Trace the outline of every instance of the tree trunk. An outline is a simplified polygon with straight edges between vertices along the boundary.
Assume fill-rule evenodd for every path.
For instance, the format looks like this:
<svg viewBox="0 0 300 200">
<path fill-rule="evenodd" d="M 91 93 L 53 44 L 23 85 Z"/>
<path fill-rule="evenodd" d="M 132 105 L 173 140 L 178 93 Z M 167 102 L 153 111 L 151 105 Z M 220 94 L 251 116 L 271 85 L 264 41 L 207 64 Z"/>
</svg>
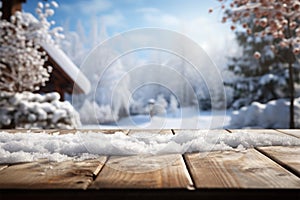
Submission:
<svg viewBox="0 0 300 200">
<path fill-rule="evenodd" d="M 293 47 L 291 43 L 289 45 L 289 50 L 287 59 L 289 70 L 289 83 L 290 101 L 290 129 L 294 129 L 295 128 L 294 115 L 294 95 L 295 91 L 294 84 L 294 73 L 293 64 L 295 61 L 295 56 L 293 52 Z M 287 29 L 288 37 L 287 37 L 288 39 L 292 37 L 292 33 L 290 25 L 290 19 L 288 19 L 288 27 Z"/>
<path fill-rule="evenodd" d="M 293 63 L 290 61 L 289 62 L 289 84 L 290 100 L 290 129 L 294 129 L 295 128 L 294 117 L 294 90 L 295 92 L 294 85 L 294 79 L 293 75 L 294 75 Z"/>
</svg>

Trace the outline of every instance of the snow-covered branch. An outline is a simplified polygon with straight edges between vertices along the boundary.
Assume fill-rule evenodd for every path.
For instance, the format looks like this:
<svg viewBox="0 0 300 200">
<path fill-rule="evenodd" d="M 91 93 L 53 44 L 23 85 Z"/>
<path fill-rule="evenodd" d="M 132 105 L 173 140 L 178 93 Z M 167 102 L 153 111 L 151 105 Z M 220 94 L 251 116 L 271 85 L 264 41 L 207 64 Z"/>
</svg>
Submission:
<svg viewBox="0 0 300 200">
<path fill-rule="evenodd" d="M 299 25 L 300 15 L 300 4 L 299 0 L 244 0 L 236 0 L 231 3 L 230 7 L 226 7 L 226 0 L 219 0 L 222 5 L 222 9 L 229 10 L 224 14 L 223 21 L 224 22 L 228 21 L 230 18 L 233 23 L 232 27 L 233 31 L 236 27 L 235 23 L 240 22 L 241 18 L 246 19 L 252 18 L 255 24 L 260 26 L 261 28 L 256 30 L 256 32 L 260 32 L 262 36 L 270 34 L 275 38 L 282 40 L 281 47 L 287 47 L 292 44 L 294 54 L 299 54 L 300 52 L 299 45 L 300 47 L 300 29 Z M 246 29 L 249 34 L 252 34 L 252 30 L 244 23 L 242 27 Z"/>
<path fill-rule="evenodd" d="M 49 73 L 51 68 L 45 68 L 44 65 L 47 60 L 47 57 L 45 52 L 41 50 L 41 43 L 50 43 L 54 44 L 64 36 L 60 33 L 62 29 L 58 27 L 51 29 L 51 25 L 55 22 L 48 22 L 48 17 L 54 14 L 54 10 L 50 8 L 50 4 L 45 4 L 39 3 L 37 10 L 38 20 L 30 14 L 28 13 L 17 12 L 12 16 L 10 21 L 0 20 L 0 44 L 1 42 L 0 51 L 0 87 L 1 91 L 12 92 L 33 91 L 37 90 L 48 81 L 50 76 Z M 52 2 L 53 6 L 57 6 L 56 2 Z"/>
</svg>

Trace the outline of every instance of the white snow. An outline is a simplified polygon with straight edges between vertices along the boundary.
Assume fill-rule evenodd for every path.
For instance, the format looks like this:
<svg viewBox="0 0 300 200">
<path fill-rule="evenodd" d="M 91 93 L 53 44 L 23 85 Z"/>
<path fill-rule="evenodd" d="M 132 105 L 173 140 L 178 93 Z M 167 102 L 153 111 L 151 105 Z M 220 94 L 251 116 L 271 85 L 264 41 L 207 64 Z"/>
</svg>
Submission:
<svg viewBox="0 0 300 200">
<path fill-rule="evenodd" d="M 120 120 L 110 124 L 96 124 L 91 120 L 91 124 L 86 124 L 80 128 L 85 129 L 134 129 L 138 128 L 147 129 L 217 129 L 221 129 L 229 124 L 230 116 L 230 112 L 226 114 L 224 111 L 214 111 L 214 114 L 210 111 L 200 111 L 194 107 L 186 107 L 182 108 L 178 108 L 176 112 L 170 112 L 163 116 L 155 116 L 151 117 L 149 112 L 145 114 L 133 115 L 120 119 Z"/>
<path fill-rule="evenodd" d="M 70 103 L 66 101 L 64 102 L 59 101 L 60 97 L 58 93 L 48 93 L 44 95 L 31 93 L 32 92 L 24 92 L 22 93 L 11 94 L 1 93 L 0 96 L 0 128 L 42 128 L 47 129 L 51 128 L 68 129 L 77 128 L 81 125 L 78 113 L 74 109 Z"/>
<path fill-rule="evenodd" d="M 31 132 L 10 134 L 4 131 L 0 132 L 0 163 L 12 163 L 27 162 L 45 158 L 54 161 L 65 161 L 63 160 L 95 158 L 100 155 L 135 155 L 148 154 L 155 155 L 194 152 L 206 152 L 218 150 L 235 150 L 239 151 L 248 148 L 256 146 L 282 145 L 286 146 L 291 145 L 300 145 L 300 140 L 289 136 L 284 135 L 280 136 L 269 133 L 254 135 L 242 131 L 240 132 L 227 134 L 215 132 L 211 132 L 208 130 L 201 130 L 194 132 L 184 131 L 177 135 L 169 134 L 163 134 L 149 133 L 142 131 L 133 135 L 126 135 L 120 131 L 113 134 L 98 133 L 90 131 L 86 133 L 78 132 L 74 134 L 62 134 L 32 133 Z"/>
<path fill-rule="evenodd" d="M 231 119 L 229 127 L 232 128 L 247 128 L 251 127 L 258 128 L 289 128 L 289 107 L 290 103 L 288 99 L 279 99 L 277 100 L 272 100 L 265 104 L 262 104 L 258 102 L 253 102 L 250 106 L 241 108 L 240 110 L 234 111 L 232 113 Z M 300 115 L 299 117 L 300 109 L 300 98 L 296 98 L 294 102 L 295 110 L 295 126 L 300 128 Z"/>
<path fill-rule="evenodd" d="M 266 74 L 260 78 L 259 83 L 262 85 L 268 84 L 272 82 L 273 81 L 277 81 L 279 79 L 276 75 L 272 74 Z"/>
</svg>

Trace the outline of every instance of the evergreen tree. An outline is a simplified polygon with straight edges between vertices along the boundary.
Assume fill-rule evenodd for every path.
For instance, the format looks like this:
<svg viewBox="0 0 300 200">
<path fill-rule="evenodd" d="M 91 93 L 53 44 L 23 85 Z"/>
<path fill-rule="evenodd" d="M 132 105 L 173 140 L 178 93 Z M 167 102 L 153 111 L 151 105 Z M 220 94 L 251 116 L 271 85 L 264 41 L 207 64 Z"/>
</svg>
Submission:
<svg viewBox="0 0 300 200">
<path fill-rule="evenodd" d="M 254 34 L 249 34 L 249 31 L 256 32 L 259 27 L 254 24 L 251 20 L 246 21 L 241 18 L 240 22 L 249 28 L 248 32 L 244 30 L 236 31 L 236 39 L 241 49 L 241 55 L 229 58 L 229 62 L 227 68 L 230 71 L 235 75 L 235 79 L 230 81 L 225 82 L 225 84 L 233 89 L 233 99 L 231 106 L 236 109 L 249 104 L 254 101 L 264 103 L 270 100 L 279 98 L 285 96 L 284 91 L 286 90 L 287 80 L 288 77 L 285 76 L 285 69 L 283 65 L 274 54 L 272 47 L 273 43 L 276 42 L 271 35 L 266 35 L 262 37 Z M 261 59 L 257 60 L 254 56 L 255 52 L 260 52 Z"/>
<path fill-rule="evenodd" d="M 254 23 L 254 16 L 246 19 L 243 18 L 239 19 L 239 23 L 248 28 L 236 31 L 236 39 L 241 49 L 241 55 L 229 58 L 227 69 L 235 75 L 235 79 L 230 81 L 225 82 L 225 85 L 233 89 L 233 99 L 230 105 L 232 108 L 237 109 L 243 106 L 249 105 L 255 101 L 262 103 L 265 103 L 271 100 L 289 97 L 289 88 L 288 81 L 289 83 L 288 65 L 285 60 L 286 52 L 284 48 L 278 48 L 276 53 L 274 46 L 279 46 L 280 40 L 276 39 L 270 34 L 257 33 L 261 31 L 261 26 Z M 299 82 L 299 70 L 296 66 L 294 71 L 295 75 L 295 82 Z"/>
<path fill-rule="evenodd" d="M 230 8 L 227 9 L 227 0 L 218 0 L 222 4 L 221 8 L 229 11 L 224 16 L 224 21 L 230 19 L 233 24 L 230 29 L 235 30 L 235 24 L 241 25 L 239 23 L 241 19 L 245 19 L 252 20 L 254 24 L 260 27 L 255 33 L 262 38 L 266 35 L 270 35 L 278 41 L 277 45 L 274 45 L 274 49 L 278 58 L 287 64 L 289 96 L 290 100 L 290 128 L 295 128 L 294 111 L 295 87 L 295 70 L 296 66 L 299 66 L 298 57 L 300 53 L 300 24 L 299 22 L 300 18 L 299 14 L 300 8 L 300 4 L 299 0 L 247 0 L 235 0 L 230 3 Z M 257 59 L 261 58 L 261 52 L 255 52 L 253 56 Z M 243 24 L 243 28 L 250 34 L 253 31 Z"/>
</svg>

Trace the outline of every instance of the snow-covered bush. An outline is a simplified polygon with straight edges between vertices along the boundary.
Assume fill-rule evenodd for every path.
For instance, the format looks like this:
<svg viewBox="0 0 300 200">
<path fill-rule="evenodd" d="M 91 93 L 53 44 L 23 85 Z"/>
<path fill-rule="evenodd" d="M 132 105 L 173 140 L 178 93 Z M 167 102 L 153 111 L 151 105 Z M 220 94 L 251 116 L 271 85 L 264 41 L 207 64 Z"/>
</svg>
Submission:
<svg viewBox="0 0 300 200">
<path fill-rule="evenodd" d="M 178 102 L 175 96 L 171 95 L 170 97 L 170 101 L 168 102 L 163 94 L 158 94 L 156 98 L 156 99 L 149 98 L 147 103 L 145 103 L 145 99 L 132 100 L 130 103 L 130 113 L 133 115 L 139 115 L 137 114 L 145 115 L 149 115 L 147 114 L 154 115 L 158 115 L 163 116 L 167 114 L 167 111 L 175 116 L 176 113 L 178 109 Z"/>
<path fill-rule="evenodd" d="M 162 108 L 166 109 L 168 107 L 168 103 L 163 94 L 159 94 L 157 97 L 156 103 L 160 105 Z"/>
<path fill-rule="evenodd" d="M 10 22 L 3 19 L 0 20 L 0 44 L 1 42 L 0 51 L 0 91 L 13 92 L 34 91 L 45 85 L 45 82 L 49 80 L 51 69 L 51 67 L 45 68 L 44 65 L 47 59 L 45 52 L 41 50 L 41 45 L 44 43 L 53 43 L 63 37 L 60 33 L 61 29 L 62 28 L 58 27 L 51 29 L 51 25 L 55 22 L 48 22 L 47 17 L 54 15 L 54 10 L 50 8 L 50 4 L 45 4 L 39 3 L 36 11 L 38 16 L 38 20 L 28 13 L 17 12 L 12 16 Z M 53 6 L 58 6 L 54 2 Z"/>
<path fill-rule="evenodd" d="M 150 111 L 146 109 L 146 105 L 143 100 L 144 99 L 139 98 L 141 99 L 136 100 L 132 100 L 130 103 L 130 114 L 133 115 L 144 114 L 148 114 L 149 112 Z"/>
<path fill-rule="evenodd" d="M 246 107 L 242 107 L 242 108 L 238 110 L 233 112 L 230 123 L 230 128 L 243 128 L 247 127 L 262 128 L 289 128 L 289 101 L 286 99 L 280 99 L 276 100 L 272 100 L 265 104 L 262 104 L 257 102 L 253 102 L 250 106 Z M 296 98 L 294 102 L 295 108 L 295 126 L 299 128 L 300 126 L 300 98 Z"/>
<path fill-rule="evenodd" d="M 16 93 L 14 94 L 4 92 L 0 94 L 0 128 L 31 128 L 54 129 L 68 129 L 77 128 L 81 125 L 80 122 L 78 113 L 74 109 L 69 102 L 63 102 L 59 101 L 60 97 L 58 93 L 48 93 L 44 95 L 31 93 L 31 92 Z"/>
<path fill-rule="evenodd" d="M 162 102 L 163 96 L 158 96 L 157 101 L 153 100 L 155 99 L 150 99 L 149 101 L 148 110 L 149 108 L 149 113 L 151 117 L 155 116 L 159 116 L 163 117 L 166 116 L 167 112 L 166 108 L 168 104 L 167 103 L 165 100 L 163 101 Z"/>
</svg>

